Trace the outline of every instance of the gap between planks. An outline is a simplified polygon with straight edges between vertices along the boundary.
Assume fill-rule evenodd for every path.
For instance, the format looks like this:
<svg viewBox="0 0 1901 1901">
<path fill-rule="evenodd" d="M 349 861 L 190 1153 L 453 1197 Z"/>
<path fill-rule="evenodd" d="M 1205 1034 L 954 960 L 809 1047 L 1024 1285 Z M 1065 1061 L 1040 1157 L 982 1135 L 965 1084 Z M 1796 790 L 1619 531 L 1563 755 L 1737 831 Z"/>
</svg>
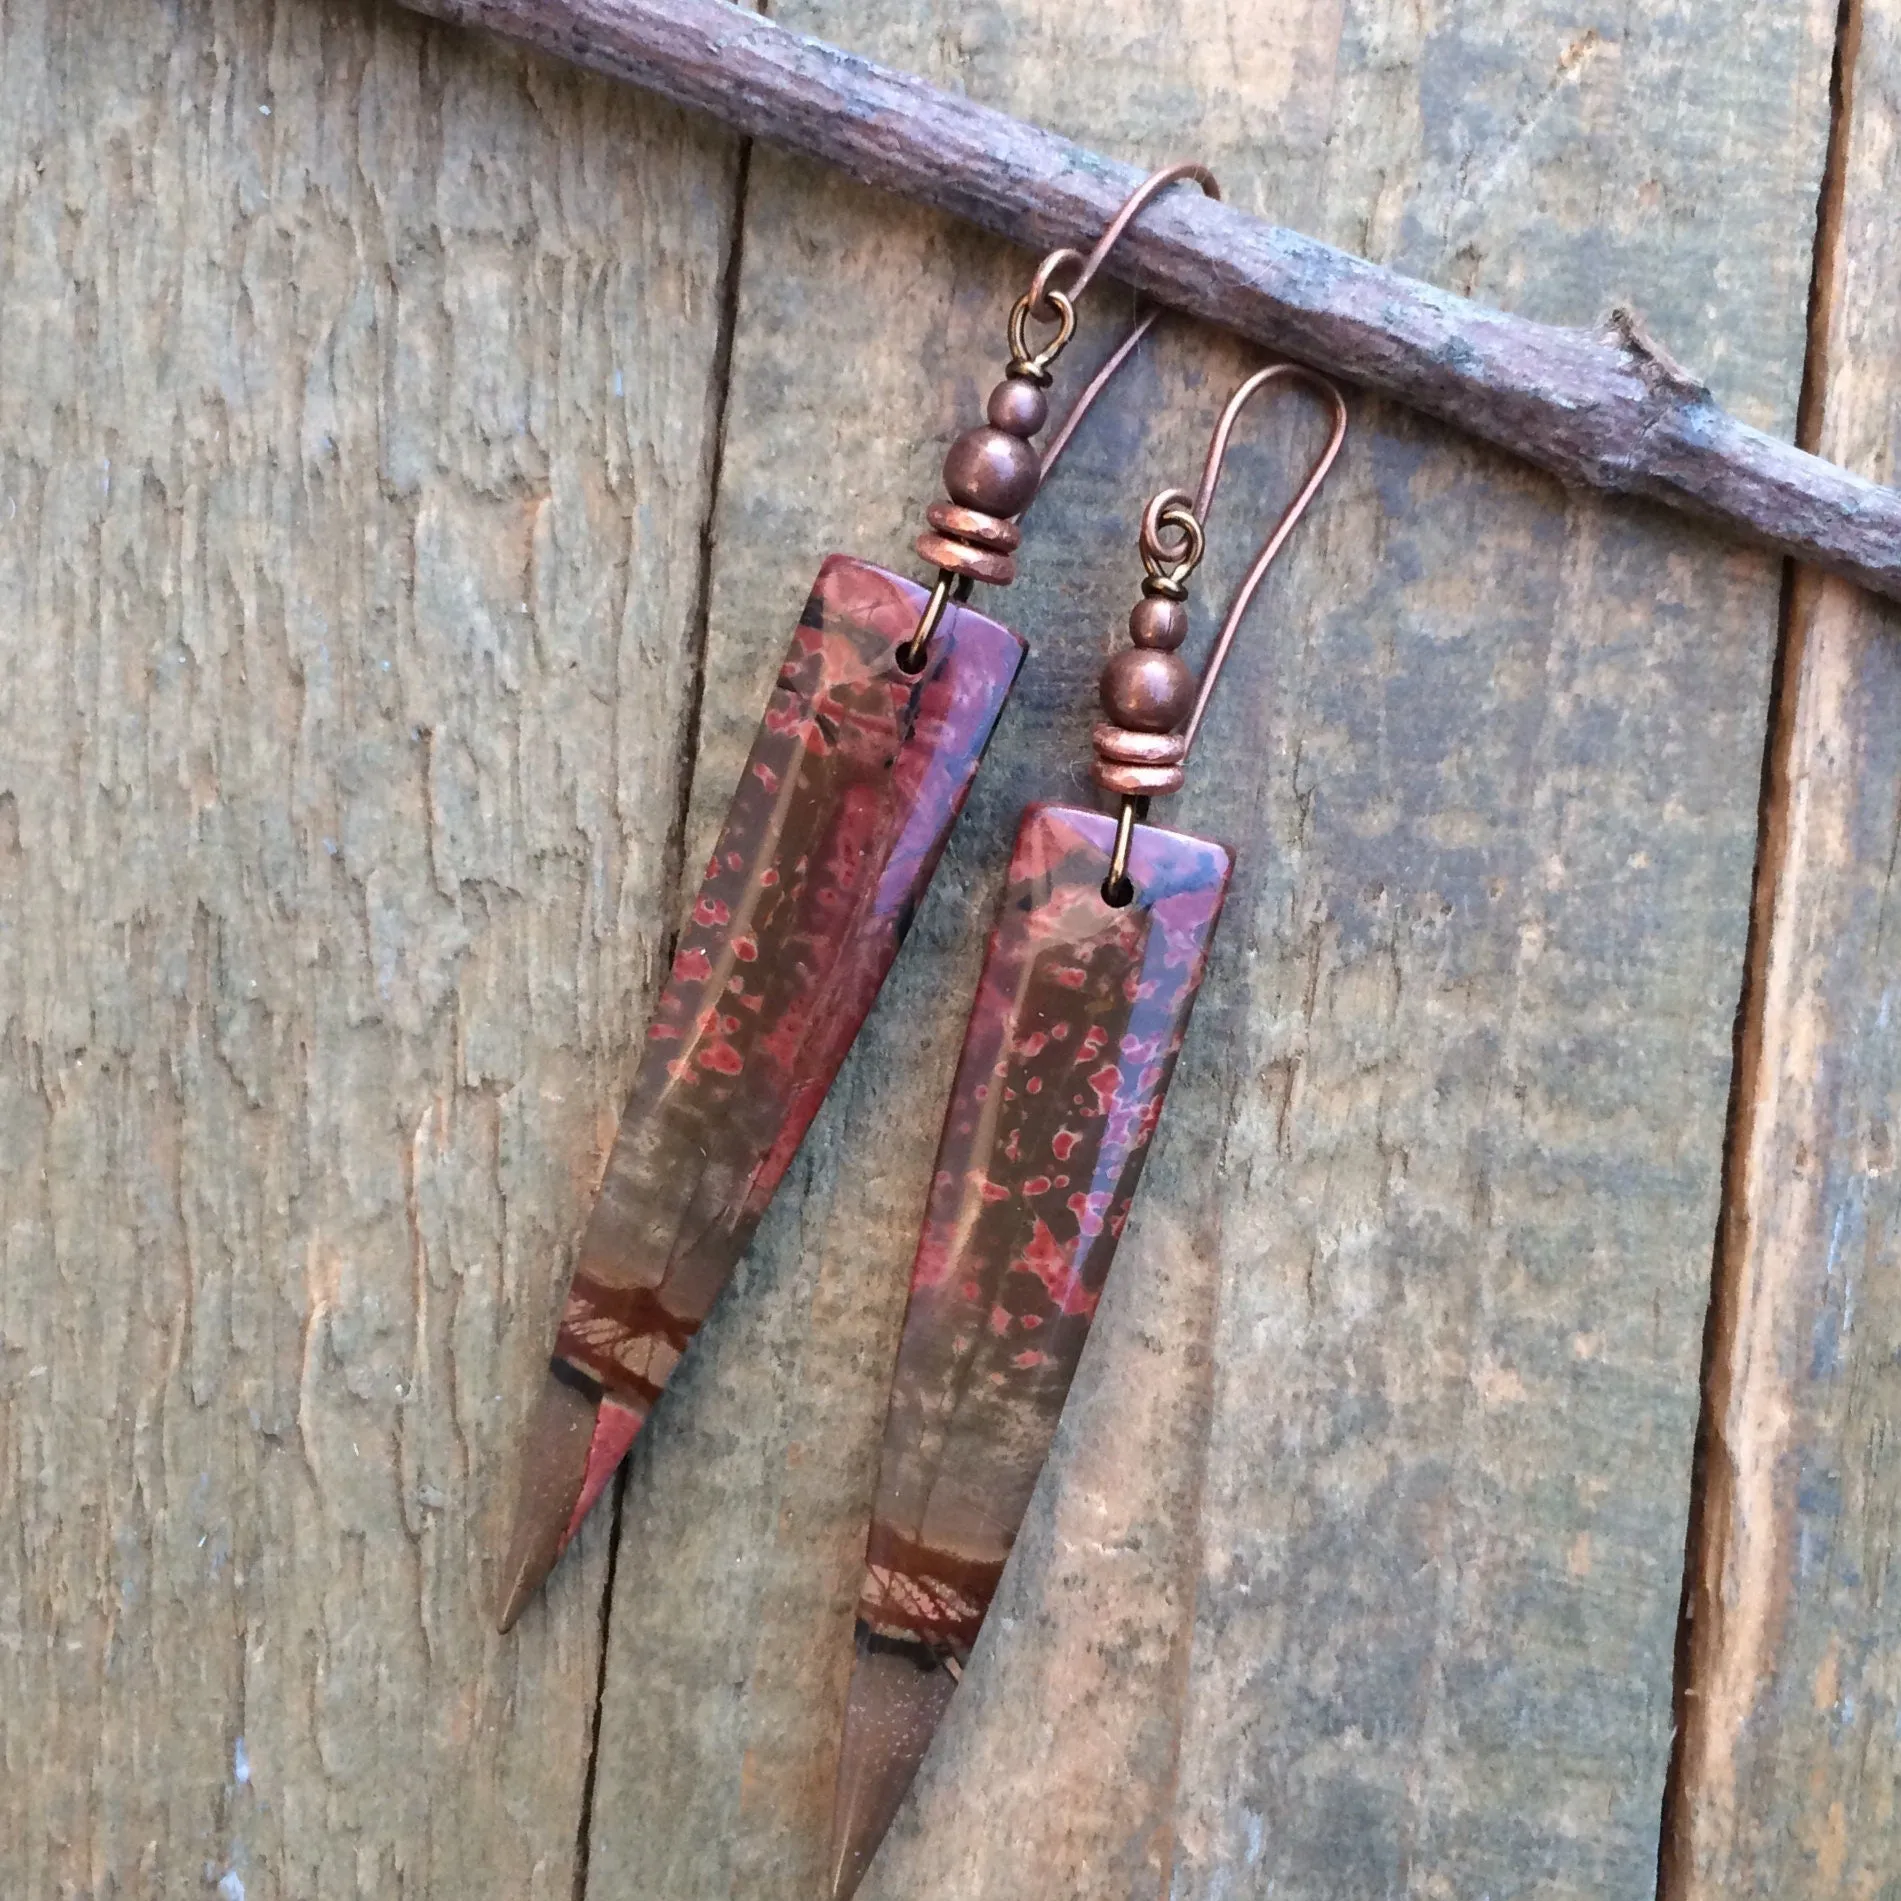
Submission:
<svg viewBox="0 0 1901 1901">
<path fill-rule="evenodd" d="M 609 1631 L 629 1470 L 624 1459 L 614 1476 L 607 1564 L 598 1618 L 599 1659 L 589 1730 L 589 1746 L 584 1770 L 571 1891 L 572 1901 L 586 1901 L 589 1875 L 593 1807 L 596 1786 L 609 1655 Z"/>
<path fill-rule="evenodd" d="M 1809 598 L 1821 580 L 1814 570 L 1785 562 L 1759 799 L 1759 841 L 1736 1027 L 1710 1299 L 1704 1341 L 1700 1414 L 1695 1448 L 1673 1683 L 1674 1734 L 1659 1836 L 1658 1901 L 1686 1901 L 1695 1884 L 1693 1829 L 1697 1765 L 1704 1755 L 1709 1710 L 1703 1691 L 1720 1662 L 1721 1606 L 1714 1601 L 1712 1565 L 1723 1539 L 1729 1481 L 1714 1455 L 1714 1438 L 1727 1407 L 1743 1313 L 1749 1155 L 1762 1086 L 1769 965 L 1776 907 L 1789 855 L 1792 763 Z M 1862 20 L 1862 0 L 1839 0 L 1830 91 L 1830 127 L 1818 203 L 1803 372 L 1795 440 L 1804 451 L 1819 452 L 1829 392 L 1831 332 Z"/>
<path fill-rule="evenodd" d="M 666 838 L 663 883 L 672 921 L 664 945 L 663 970 L 672 964 L 680 917 L 690 891 L 685 846 L 696 780 L 709 635 L 717 513 L 723 476 L 753 141 L 743 137 L 737 141 L 727 249 L 721 272 L 715 345 L 707 399 L 710 412 L 710 453 L 694 595 L 689 620 L 693 667 L 680 740 L 677 801 Z M 573 1901 L 588 1901 L 593 1810 L 611 1651 L 612 1615 L 626 1495 L 632 1467 L 624 1460 L 616 1474 L 608 1557 L 599 1612 L 599 1663 L 594 1692 L 574 1860 Z"/>
</svg>

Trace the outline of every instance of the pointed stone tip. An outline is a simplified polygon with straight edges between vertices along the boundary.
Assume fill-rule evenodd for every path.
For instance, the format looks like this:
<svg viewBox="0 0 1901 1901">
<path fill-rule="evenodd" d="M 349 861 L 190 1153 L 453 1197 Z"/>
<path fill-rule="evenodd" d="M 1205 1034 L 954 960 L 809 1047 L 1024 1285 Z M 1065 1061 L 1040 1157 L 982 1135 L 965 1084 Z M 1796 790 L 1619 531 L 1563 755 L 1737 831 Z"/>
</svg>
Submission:
<svg viewBox="0 0 1901 1901">
<path fill-rule="evenodd" d="M 861 1622 L 857 1632 L 857 1653 L 849 1691 L 833 1814 L 831 1901 L 848 1901 L 860 1885 L 913 1780 L 957 1683 L 944 1662 L 925 1646 L 875 1637 Z"/>
<path fill-rule="evenodd" d="M 850 1901 L 860 1885 L 863 1869 L 855 1865 L 849 1868 L 841 1865 L 834 1870 L 829 1893 L 829 1901 Z"/>
<path fill-rule="evenodd" d="M 501 1600 L 496 1622 L 498 1633 L 506 1635 L 511 1631 L 546 1576 L 546 1572 L 524 1568 L 514 1579 Z"/>
<path fill-rule="evenodd" d="M 514 1523 L 503 1570 L 505 1584 L 496 1617 L 499 1632 L 510 1632 L 556 1563 L 565 1544 L 585 1479 L 597 1408 L 592 1400 L 565 1381 L 551 1375 L 545 1379 L 524 1447 Z"/>
<path fill-rule="evenodd" d="M 840 1818 L 835 1815 L 834 1826 L 840 1837 L 834 1840 L 832 1852 L 833 1862 L 828 1890 L 828 1901 L 851 1901 L 860 1886 L 869 1867 L 871 1853 L 876 1847 L 875 1841 L 868 1850 L 862 1843 L 854 1842 L 841 1824 Z"/>
</svg>

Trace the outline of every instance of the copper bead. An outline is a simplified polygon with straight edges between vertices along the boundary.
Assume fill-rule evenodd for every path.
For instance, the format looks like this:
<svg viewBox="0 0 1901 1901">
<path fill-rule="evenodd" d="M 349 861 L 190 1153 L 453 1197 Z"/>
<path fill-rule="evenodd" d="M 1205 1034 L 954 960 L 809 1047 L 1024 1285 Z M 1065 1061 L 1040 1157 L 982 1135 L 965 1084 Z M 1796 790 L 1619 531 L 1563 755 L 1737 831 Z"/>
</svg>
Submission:
<svg viewBox="0 0 1901 1901">
<path fill-rule="evenodd" d="M 1012 557 L 1022 538 L 1012 519 L 1033 499 L 1041 480 L 1041 459 L 1028 441 L 1047 421 L 1048 406 L 1042 385 L 1032 377 L 1009 376 L 992 390 L 987 404 L 988 424 L 969 429 L 954 442 L 944 462 L 944 481 L 950 500 L 933 504 L 927 514 L 929 529 L 914 542 L 917 553 L 941 571 L 996 585 L 1009 585 L 1016 574 Z"/>
<path fill-rule="evenodd" d="M 1042 429 L 1048 417 L 1048 400 L 1042 387 L 1025 377 L 1012 377 L 998 384 L 990 393 L 987 404 L 987 413 L 990 424 L 1012 436 L 1027 439 Z"/>
<path fill-rule="evenodd" d="M 947 454 L 943 471 L 945 488 L 955 504 L 989 515 L 1008 518 L 1020 513 L 1035 495 L 1040 479 L 1040 460 L 1034 448 L 1022 439 L 994 426 L 977 426 L 958 437 Z"/>
<path fill-rule="evenodd" d="M 1170 652 L 1180 647 L 1189 631 L 1186 606 L 1180 601 L 1146 594 L 1130 612 L 1129 625 L 1130 638 L 1138 648 Z"/>
<path fill-rule="evenodd" d="M 1193 674 L 1177 653 L 1130 647 L 1114 654 L 1103 671 L 1100 692 L 1103 708 L 1117 725 L 1140 732 L 1169 733 L 1181 724 L 1190 710 L 1195 690 Z"/>
</svg>

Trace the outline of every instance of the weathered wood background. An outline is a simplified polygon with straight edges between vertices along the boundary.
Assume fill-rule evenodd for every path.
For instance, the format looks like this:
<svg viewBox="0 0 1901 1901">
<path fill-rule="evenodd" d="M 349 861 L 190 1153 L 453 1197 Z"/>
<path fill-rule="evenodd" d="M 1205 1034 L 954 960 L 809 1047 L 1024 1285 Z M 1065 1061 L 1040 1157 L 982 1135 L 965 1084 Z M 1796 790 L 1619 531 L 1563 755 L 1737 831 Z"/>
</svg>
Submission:
<svg viewBox="0 0 1901 1901">
<path fill-rule="evenodd" d="M 943 448 L 990 380 L 1025 258 L 612 87 L 366 0 L 0 0 L 0 1895 L 651 1900 L 817 1895 L 875 1441 L 937 1120 L 1015 808 L 1079 784 L 1093 675 L 1127 608 L 1141 499 L 1186 474 L 1246 350 L 1169 323 L 1042 499 L 1007 615 L 1034 652 L 911 946 L 737 1282 L 588 1534 L 511 1639 L 489 1617 L 520 1416 L 671 931 L 817 558 L 835 547 L 900 564 Z M 1144 1195 L 1048 1475 L 966 1689 L 866 1893 L 880 1901 L 1717 1896 L 1901 1896 L 1901 1462 L 1896 851 L 1901 839 L 1901 616 L 1645 509 L 1587 500 L 1408 415 L 1359 400 L 1343 469 L 1256 611 L 1175 817 L 1240 847 L 1238 883 Z M 1686 0 L 1665 11 L 1433 0 L 780 0 L 775 15 L 1143 163 L 1201 156 L 1240 203 L 1440 283 L 1566 323 L 1628 303 L 1743 416 L 1890 481 L 1901 467 L 1901 0 Z M 1296 405 L 1251 423 L 1217 512 L 1203 612 L 1219 602 L 1315 425 Z M 1075 356 L 1107 347 L 1127 301 L 1105 288 Z"/>
</svg>

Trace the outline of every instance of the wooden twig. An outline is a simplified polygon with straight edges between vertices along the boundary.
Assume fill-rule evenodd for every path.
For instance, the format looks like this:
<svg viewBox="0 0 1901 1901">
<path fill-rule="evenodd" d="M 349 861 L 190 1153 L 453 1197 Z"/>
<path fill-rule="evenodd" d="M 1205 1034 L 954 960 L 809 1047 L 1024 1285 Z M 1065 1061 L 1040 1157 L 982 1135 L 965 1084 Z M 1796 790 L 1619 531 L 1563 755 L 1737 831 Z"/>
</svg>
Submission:
<svg viewBox="0 0 1901 1901">
<path fill-rule="evenodd" d="M 1459 427 L 1576 484 L 1666 502 L 1741 536 L 1901 600 L 1901 492 L 1865 480 L 1733 418 L 1647 338 L 1638 319 L 1619 312 L 1600 334 L 1534 322 L 1460 298 L 1188 191 L 1170 194 L 1147 211 L 1113 258 L 1114 273 L 1154 298 Z M 1034 251 L 1092 241 L 1141 174 L 1061 137 L 780 26 L 722 0 L 403 0 L 417 12 L 485 28 L 710 114 L 743 134 L 832 163 L 858 179 L 987 228 Z"/>
</svg>

